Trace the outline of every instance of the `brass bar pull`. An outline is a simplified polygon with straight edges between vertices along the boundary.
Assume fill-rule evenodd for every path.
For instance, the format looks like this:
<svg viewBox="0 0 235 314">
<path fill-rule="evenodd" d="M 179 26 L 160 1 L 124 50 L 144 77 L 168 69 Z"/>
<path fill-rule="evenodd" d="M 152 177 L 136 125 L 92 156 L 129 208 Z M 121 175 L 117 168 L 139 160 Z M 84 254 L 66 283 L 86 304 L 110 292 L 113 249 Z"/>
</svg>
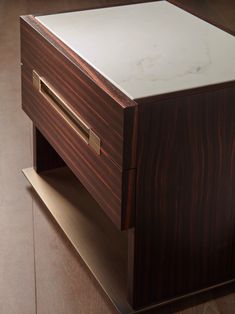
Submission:
<svg viewBox="0 0 235 314">
<path fill-rule="evenodd" d="M 93 148 L 96 153 L 100 155 L 100 147 L 101 143 L 100 139 L 82 119 L 74 112 L 66 102 L 52 87 L 45 79 L 39 76 L 37 72 L 33 69 L 33 84 L 37 89 L 48 101 L 73 128 L 79 135 L 89 146 Z"/>
</svg>

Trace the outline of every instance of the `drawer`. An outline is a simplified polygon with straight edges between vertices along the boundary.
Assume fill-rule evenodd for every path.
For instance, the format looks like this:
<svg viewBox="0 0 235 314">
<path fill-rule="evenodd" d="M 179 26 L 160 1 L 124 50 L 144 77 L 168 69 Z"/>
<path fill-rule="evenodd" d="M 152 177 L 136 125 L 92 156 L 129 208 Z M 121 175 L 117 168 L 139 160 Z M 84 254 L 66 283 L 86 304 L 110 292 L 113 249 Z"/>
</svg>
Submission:
<svg viewBox="0 0 235 314">
<path fill-rule="evenodd" d="M 126 229 L 133 226 L 135 191 L 136 156 L 135 152 L 136 142 L 136 106 L 135 102 L 123 100 L 119 95 L 112 95 L 99 85 L 92 76 L 87 73 L 87 68 L 83 70 L 82 64 L 77 61 L 70 50 L 65 47 L 59 41 L 55 44 L 56 38 L 45 30 L 33 17 L 21 17 L 21 51 L 22 73 L 22 107 L 36 126 L 100 205 L 112 221 L 121 229 Z"/>
</svg>

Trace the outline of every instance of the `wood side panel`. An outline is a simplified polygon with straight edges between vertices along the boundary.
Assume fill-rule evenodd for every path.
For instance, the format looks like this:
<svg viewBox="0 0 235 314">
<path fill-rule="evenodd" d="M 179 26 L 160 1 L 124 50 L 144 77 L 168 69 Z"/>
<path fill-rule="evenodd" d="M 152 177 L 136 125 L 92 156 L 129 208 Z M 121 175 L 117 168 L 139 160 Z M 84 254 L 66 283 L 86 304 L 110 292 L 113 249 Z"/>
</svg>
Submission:
<svg viewBox="0 0 235 314">
<path fill-rule="evenodd" d="M 235 87 L 228 87 L 199 94 L 191 95 L 139 106 L 139 126 L 136 198 L 137 196 L 135 239 L 135 249 L 133 279 L 133 303 L 136 308 L 149 304 L 157 303 L 227 281 L 235 278 L 235 192 Z"/>
<path fill-rule="evenodd" d="M 133 101 L 122 98 L 117 102 L 114 95 L 110 96 L 97 85 L 97 82 L 90 78 L 83 68 L 83 64 L 79 64 L 76 56 L 71 56 L 72 51 L 48 31 L 45 33 L 44 29 L 39 22 L 36 23 L 34 18 L 24 17 L 21 21 L 21 59 L 23 64 L 28 66 L 31 71 L 36 70 L 40 76 L 44 77 L 53 87 L 57 91 L 61 94 L 75 112 L 86 121 L 86 122 L 97 134 L 101 139 L 101 153 L 119 166 L 124 169 L 134 168 L 135 166 L 134 134 L 135 109 L 137 105 Z M 124 126 L 127 114 L 129 123 Z"/>
</svg>

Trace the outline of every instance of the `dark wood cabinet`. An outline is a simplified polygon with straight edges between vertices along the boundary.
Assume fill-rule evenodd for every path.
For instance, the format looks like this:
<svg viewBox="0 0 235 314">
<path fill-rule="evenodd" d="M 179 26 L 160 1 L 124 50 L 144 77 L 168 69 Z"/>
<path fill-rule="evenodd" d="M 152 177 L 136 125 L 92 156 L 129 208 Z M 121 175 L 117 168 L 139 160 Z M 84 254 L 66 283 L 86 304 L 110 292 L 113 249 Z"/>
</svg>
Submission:
<svg viewBox="0 0 235 314">
<path fill-rule="evenodd" d="M 40 17 L 26 16 L 21 18 L 22 103 L 23 109 L 34 123 L 34 169 L 23 170 L 27 177 L 114 304 L 121 313 L 134 313 L 136 309 L 146 313 L 149 309 L 232 282 L 235 278 L 235 193 L 235 41 L 233 36 L 165 1 L 110 8 L 58 14 Z"/>
</svg>

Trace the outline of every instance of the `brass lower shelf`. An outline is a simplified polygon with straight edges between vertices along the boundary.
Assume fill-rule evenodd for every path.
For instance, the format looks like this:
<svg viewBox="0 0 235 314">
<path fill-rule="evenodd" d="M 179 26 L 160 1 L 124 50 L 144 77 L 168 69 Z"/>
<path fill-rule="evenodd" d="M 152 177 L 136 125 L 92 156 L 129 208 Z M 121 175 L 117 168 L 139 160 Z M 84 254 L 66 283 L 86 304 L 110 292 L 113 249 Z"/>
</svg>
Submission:
<svg viewBox="0 0 235 314">
<path fill-rule="evenodd" d="M 128 243 L 127 234 L 119 231 L 110 221 L 99 206 L 83 186 L 72 173 L 67 167 L 44 172 L 38 175 L 33 168 L 27 168 L 22 171 L 48 209 L 62 229 L 76 250 L 115 307 L 120 314 L 149 313 L 154 309 L 170 303 L 184 299 L 234 282 L 233 280 L 210 287 L 150 306 L 141 310 L 134 311 L 127 301 L 127 247 Z"/>
<path fill-rule="evenodd" d="M 61 168 L 45 172 L 39 175 L 33 168 L 23 169 L 23 173 L 36 191 L 43 202 L 49 210 L 68 238 L 76 250 L 88 267 L 118 311 L 123 314 L 132 313 L 133 310 L 127 301 L 127 234 L 121 232 L 116 229 L 105 215 L 102 210 L 82 185 L 71 172 L 66 168 Z"/>
</svg>

